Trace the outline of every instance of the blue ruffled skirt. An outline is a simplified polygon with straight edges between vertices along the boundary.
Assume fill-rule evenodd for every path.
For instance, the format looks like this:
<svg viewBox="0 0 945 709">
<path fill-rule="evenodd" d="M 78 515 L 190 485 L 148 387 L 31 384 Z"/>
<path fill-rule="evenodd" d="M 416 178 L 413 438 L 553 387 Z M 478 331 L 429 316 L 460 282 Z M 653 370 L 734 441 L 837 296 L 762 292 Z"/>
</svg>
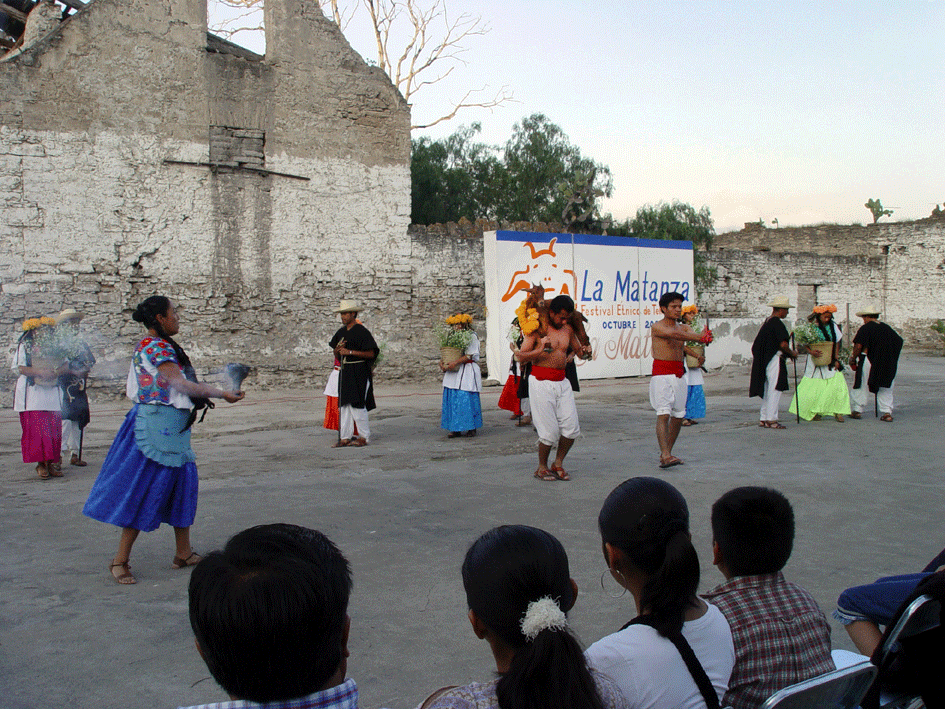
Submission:
<svg viewBox="0 0 945 709">
<path fill-rule="evenodd" d="M 460 432 L 479 429 L 483 424 L 480 396 L 478 392 L 469 392 L 457 389 L 443 388 L 441 427 L 452 432 Z"/>
<path fill-rule="evenodd" d="M 198 491 L 198 473 L 189 444 L 189 431 L 184 434 L 177 433 L 187 418 L 187 412 L 165 407 L 136 405 L 128 413 L 112 444 L 83 509 L 85 515 L 102 522 L 143 531 L 152 531 L 164 523 L 177 527 L 188 527 L 193 524 L 196 512 Z M 144 456 L 135 438 L 144 439 L 141 425 L 135 433 L 138 409 L 165 409 L 158 417 L 148 416 L 156 426 L 163 417 L 163 430 L 151 429 L 156 436 L 178 437 L 187 436 L 186 446 L 178 442 L 172 455 L 182 464 L 166 465 Z"/>
<path fill-rule="evenodd" d="M 704 418 L 706 414 L 706 402 L 703 385 L 688 385 L 685 419 L 695 419 Z"/>
</svg>

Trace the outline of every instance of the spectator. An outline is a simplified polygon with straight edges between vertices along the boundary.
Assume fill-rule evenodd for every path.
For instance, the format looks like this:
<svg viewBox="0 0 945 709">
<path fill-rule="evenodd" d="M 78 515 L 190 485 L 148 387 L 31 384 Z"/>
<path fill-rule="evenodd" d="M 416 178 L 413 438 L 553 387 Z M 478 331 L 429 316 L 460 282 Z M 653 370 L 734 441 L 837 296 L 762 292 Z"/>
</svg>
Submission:
<svg viewBox="0 0 945 709">
<path fill-rule="evenodd" d="M 267 709 L 357 709 L 358 692 L 355 680 L 346 678 L 350 621 L 347 608 L 352 582 L 349 564 L 337 547 L 320 532 L 288 524 L 261 525 L 242 531 L 229 540 L 223 550 L 209 554 L 193 569 L 189 589 L 190 618 L 198 649 L 215 680 L 234 701 L 211 705 L 217 709 L 233 709 L 251 706 L 245 702 L 264 703 Z"/>
<path fill-rule="evenodd" d="M 812 596 L 804 589 L 785 580 L 782 570 L 791 555 L 795 531 L 793 510 L 789 502 L 780 492 L 760 487 L 740 487 L 727 492 L 712 506 L 713 562 L 726 579 L 724 583 L 703 596 L 723 612 L 732 630 L 736 660 L 722 705 L 740 709 L 753 709 L 762 705 L 767 698 L 782 688 L 836 669 L 831 654 L 830 627 L 827 619 Z"/>
</svg>

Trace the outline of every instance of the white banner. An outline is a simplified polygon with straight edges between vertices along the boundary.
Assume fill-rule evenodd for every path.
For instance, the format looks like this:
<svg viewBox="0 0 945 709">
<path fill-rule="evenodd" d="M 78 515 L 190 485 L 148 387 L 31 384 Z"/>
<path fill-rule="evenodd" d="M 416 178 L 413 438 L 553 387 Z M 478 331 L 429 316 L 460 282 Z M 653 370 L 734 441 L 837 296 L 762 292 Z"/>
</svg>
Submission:
<svg viewBox="0 0 945 709">
<path fill-rule="evenodd" d="M 560 294 L 569 295 L 588 320 L 586 327 L 594 352 L 592 361 L 577 360 L 580 379 L 589 379 L 649 375 L 651 362 L 649 327 L 662 317 L 658 305 L 659 297 L 666 292 L 679 291 L 689 303 L 694 299 L 692 242 L 633 239 L 626 237 L 496 231 L 483 235 L 487 316 L 487 350 L 490 378 L 504 381 L 511 358 L 508 334 L 518 306 L 525 297 L 527 287 L 541 283 L 545 288 L 545 298 L 550 299 Z"/>
</svg>

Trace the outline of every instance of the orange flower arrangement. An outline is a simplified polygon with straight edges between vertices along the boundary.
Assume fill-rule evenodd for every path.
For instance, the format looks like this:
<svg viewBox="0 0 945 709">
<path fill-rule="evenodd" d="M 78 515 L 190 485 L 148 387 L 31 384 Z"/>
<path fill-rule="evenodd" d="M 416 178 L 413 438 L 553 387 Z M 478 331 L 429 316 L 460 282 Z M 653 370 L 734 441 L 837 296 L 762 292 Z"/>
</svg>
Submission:
<svg viewBox="0 0 945 709">
<path fill-rule="evenodd" d="M 833 304 L 827 304 L 823 305 L 818 305 L 813 308 L 813 313 L 817 314 L 826 313 L 833 313 L 837 312 L 837 307 Z"/>
<path fill-rule="evenodd" d="M 515 312 L 518 319 L 519 325 L 522 333 L 527 336 L 536 331 L 540 327 L 539 314 L 536 308 L 527 308 L 527 300 L 522 300 Z"/>
</svg>

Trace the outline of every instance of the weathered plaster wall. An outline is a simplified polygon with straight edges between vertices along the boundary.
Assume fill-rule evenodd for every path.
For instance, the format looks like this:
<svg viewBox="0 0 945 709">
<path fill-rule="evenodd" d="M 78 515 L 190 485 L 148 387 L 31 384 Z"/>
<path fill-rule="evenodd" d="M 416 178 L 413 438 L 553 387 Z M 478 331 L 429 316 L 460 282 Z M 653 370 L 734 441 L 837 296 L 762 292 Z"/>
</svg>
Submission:
<svg viewBox="0 0 945 709">
<path fill-rule="evenodd" d="M 330 355 L 325 344 L 339 324 L 332 311 L 343 296 L 363 300 L 375 331 L 402 333 L 401 313 L 412 307 L 413 270 L 409 237 L 409 108 L 381 70 L 366 65 L 332 24 L 306 2 L 266 2 L 268 57 L 254 60 L 208 50 L 204 0 L 97 0 L 23 51 L 0 62 L 0 316 L 10 344 L 21 318 L 76 307 L 89 315 L 83 325 L 101 354 L 95 377 L 121 379 L 140 326 L 130 321 L 132 307 L 150 294 L 165 293 L 184 306 L 181 340 L 206 372 L 236 359 L 257 366 L 256 384 L 284 384 L 327 369 Z M 210 125 L 265 131 L 265 169 L 306 179 L 208 166 Z M 394 360 L 409 348 L 410 337 L 394 335 L 388 354 Z"/>
</svg>

